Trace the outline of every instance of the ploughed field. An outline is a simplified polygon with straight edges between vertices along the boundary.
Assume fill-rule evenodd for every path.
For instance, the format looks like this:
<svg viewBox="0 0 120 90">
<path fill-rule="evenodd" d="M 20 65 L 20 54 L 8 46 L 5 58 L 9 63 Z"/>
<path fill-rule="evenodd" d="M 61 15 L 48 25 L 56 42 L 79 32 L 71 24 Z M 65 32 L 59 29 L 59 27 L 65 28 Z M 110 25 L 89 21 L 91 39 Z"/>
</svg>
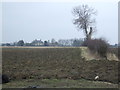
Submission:
<svg viewBox="0 0 120 90">
<path fill-rule="evenodd" d="M 18 84 L 20 88 L 21 87 L 24 87 L 24 85 L 34 84 L 34 86 L 36 81 L 39 86 L 39 84 L 44 86 L 45 87 L 70 87 L 70 86 L 75 87 L 100 87 L 100 88 L 103 87 L 117 87 L 118 85 L 119 80 L 118 79 L 118 65 L 119 61 L 99 60 L 94 60 L 86 61 L 84 57 L 81 56 L 81 48 L 59 48 L 55 47 L 57 48 L 2 48 L 2 73 L 7 75 L 10 79 L 10 82 L 6 84 L 3 84 L 3 87 L 17 87 Z M 99 77 L 96 81 L 95 78 L 96 76 L 100 76 Z M 57 86 L 56 83 L 59 83 Z M 77 84 L 77 83 L 81 83 L 82 84 Z M 69 83 L 70 84 L 65 84 L 67 83 Z M 23 84 L 20 83 L 22 82 Z"/>
</svg>

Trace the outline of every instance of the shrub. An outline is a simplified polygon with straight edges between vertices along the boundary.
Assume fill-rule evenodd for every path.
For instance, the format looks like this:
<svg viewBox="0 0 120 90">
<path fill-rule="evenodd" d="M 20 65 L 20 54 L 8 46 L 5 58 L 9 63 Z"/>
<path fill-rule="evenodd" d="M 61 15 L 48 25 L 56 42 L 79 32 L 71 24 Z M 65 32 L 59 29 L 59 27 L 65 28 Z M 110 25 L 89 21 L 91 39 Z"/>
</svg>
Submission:
<svg viewBox="0 0 120 90">
<path fill-rule="evenodd" d="M 92 53 L 96 53 L 96 52 L 102 57 L 106 58 L 107 60 L 107 54 L 106 56 L 107 53 L 109 44 L 107 43 L 108 42 L 102 39 L 92 39 L 90 40 L 85 41 L 86 46 L 90 49 L 90 51 L 94 52 Z"/>
</svg>

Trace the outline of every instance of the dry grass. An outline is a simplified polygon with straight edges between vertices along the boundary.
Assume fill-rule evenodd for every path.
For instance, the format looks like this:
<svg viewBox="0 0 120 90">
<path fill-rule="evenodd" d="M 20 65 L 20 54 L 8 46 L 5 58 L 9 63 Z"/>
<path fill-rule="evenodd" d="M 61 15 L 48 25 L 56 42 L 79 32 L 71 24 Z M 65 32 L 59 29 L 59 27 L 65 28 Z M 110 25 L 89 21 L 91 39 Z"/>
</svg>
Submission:
<svg viewBox="0 0 120 90">
<path fill-rule="evenodd" d="M 109 48 L 109 51 L 108 52 L 115 54 L 119 59 L 120 61 L 120 47 L 116 48 Z"/>
<path fill-rule="evenodd" d="M 96 53 L 91 52 L 87 47 L 80 47 L 81 49 L 81 56 L 85 58 L 85 60 L 89 61 L 90 60 L 94 60 L 92 59 L 96 60 L 100 60 L 105 58 L 99 57 L 101 56 Z M 113 61 L 119 61 L 119 56 L 118 58 L 119 54 L 118 56 L 119 52 L 118 54 L 118 48 L 109 48 L 109 50 L 107 54 L 107 59 L 111 61 L 115 60 Z"/>
</svg>

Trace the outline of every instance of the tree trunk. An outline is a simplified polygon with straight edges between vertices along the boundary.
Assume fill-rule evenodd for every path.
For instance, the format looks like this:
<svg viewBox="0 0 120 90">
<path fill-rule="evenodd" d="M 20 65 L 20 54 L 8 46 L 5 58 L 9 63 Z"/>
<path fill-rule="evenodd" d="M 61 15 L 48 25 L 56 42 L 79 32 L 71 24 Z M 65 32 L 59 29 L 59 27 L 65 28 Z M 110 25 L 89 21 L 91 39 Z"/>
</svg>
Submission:
<svg viewBox="0 0 120 90">
<path fill-rule="evenodd" d="M 91 40 L 91 34 L 87 34 L 86 36 L 86 40 Z"/>
<path fill-rule="evenodd" d="M 86 40 L 91 40 L 91 38 L 93 31 L 91 26 L 90 29 L 89 34 L 87 31 L 86 36 Z"/>
</svg>

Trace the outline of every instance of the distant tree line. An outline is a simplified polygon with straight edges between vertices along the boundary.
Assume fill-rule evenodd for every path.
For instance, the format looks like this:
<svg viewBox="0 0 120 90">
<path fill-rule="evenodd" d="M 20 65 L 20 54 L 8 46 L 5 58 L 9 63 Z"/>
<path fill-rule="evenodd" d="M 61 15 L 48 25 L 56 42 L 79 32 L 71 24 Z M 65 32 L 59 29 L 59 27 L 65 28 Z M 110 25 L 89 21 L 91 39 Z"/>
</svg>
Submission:
<svg viewBox="0 0 120 90">
<path fill-rule="evenodd" d="M 18 42 L 8 43 L 2 43 L 2 46 L 60 46 L 67 47 L 71 46 L 76 47 L 82 46 L 82 45 L 84 41 L 84 39 L 82 38 L 78 39 L 74 38 L 76 39 L 63 39 L 55 40 L 54 38 L 50 40 L 42 41 L 41 39 L 39 40 L 36 39 L 29 43 L 28 42 L 24 42 L 24 40 L 19 40 Z"/>
</svg>

